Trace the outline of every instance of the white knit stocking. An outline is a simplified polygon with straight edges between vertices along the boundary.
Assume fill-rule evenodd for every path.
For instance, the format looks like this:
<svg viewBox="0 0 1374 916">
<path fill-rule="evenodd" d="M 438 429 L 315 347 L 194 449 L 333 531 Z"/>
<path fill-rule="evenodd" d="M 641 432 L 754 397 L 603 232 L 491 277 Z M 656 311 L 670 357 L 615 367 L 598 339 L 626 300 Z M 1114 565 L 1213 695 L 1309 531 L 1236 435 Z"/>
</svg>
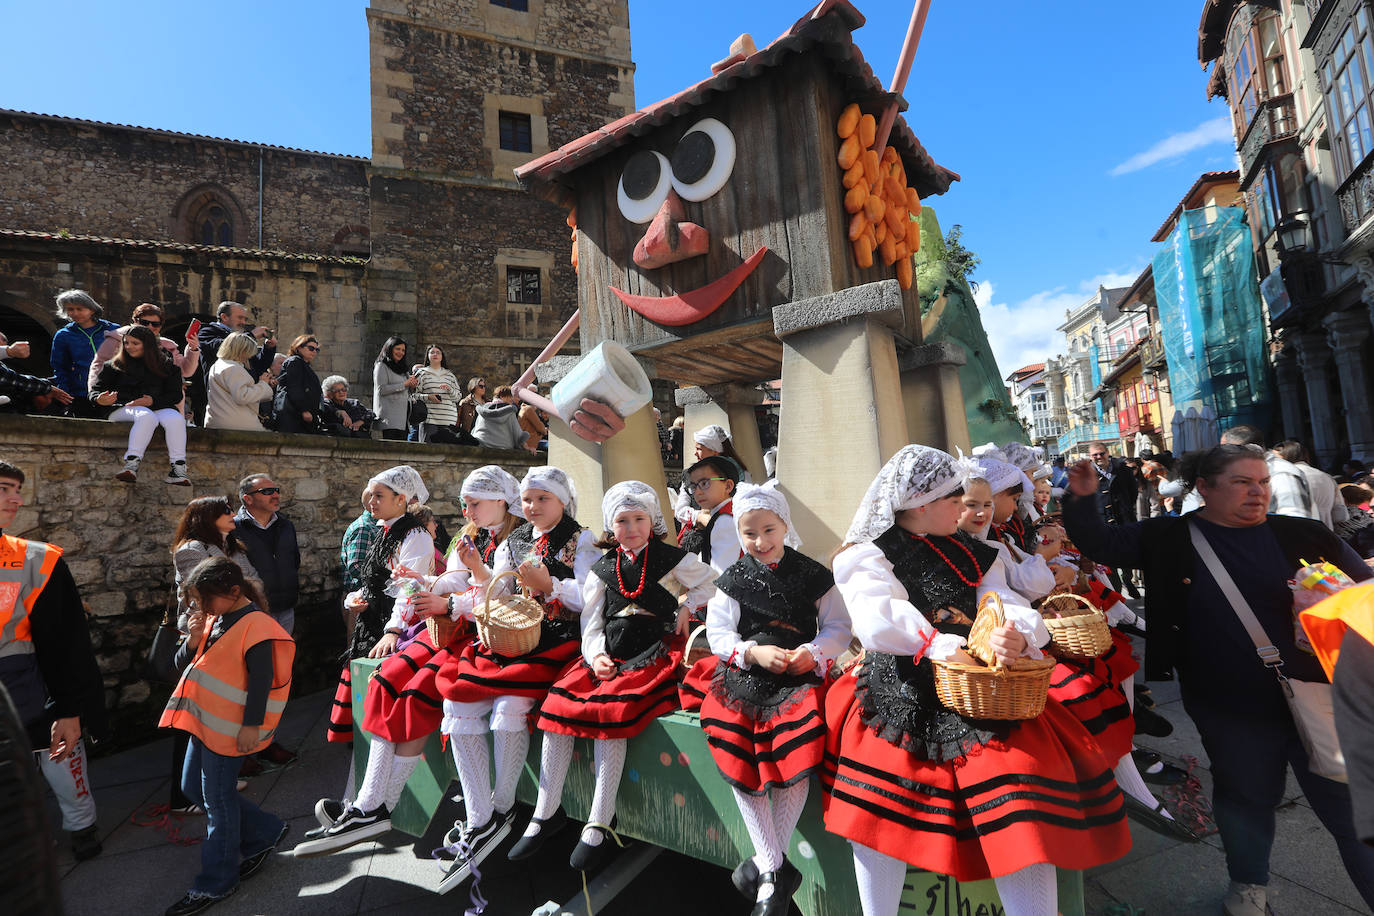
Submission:
<svg viewBox="0 0 1374 916">
<path fill-rule="evenodd" d="M 588 819 L 588 824 L 599 824 L 609 826 L 615 814 L 618 789 L 626 757 L 627 739 L 597 739 L 594 743 L 594 759 L 596 770 L 596 781 Z M 604 837 L 600 831 L 593 829 L 583 829 L 582 841 L 594 846 L 600 844 Z"/>
<path fill-rule="evenodd" d="M 407 756 L 396 755 L 393 760 L 386 795 L 386 803 L 388 810 L 394 811 L 406 784 L 420 759 L 420 755 L 405 757 Z"/>
<path fill-rule="evenodd" d="M 363 780 L 354 803 L 356 807 L 365 812 L 374 810 L 385 803 L 395 754 L 395 744 L 379 737 L 373 736 L 370 746 L 367 764 Z"/>
<path fill-rule="evenodd" d="M 774 813 L 768 795 L 756 796 L 731 788 L 755 851 L 754 859 L 761 874 L 774 871 L 781 867 L 785 849 L 781 847 L 777 839 L 774 823 Z"/>
<path fill-rule="evenodd" d="M 485 738 L 479 734 L 452 734 L 450 738 L 454 758 L 463 792 L 466 811 L 466 823 L 470 829 L 484 826 L 492 817 L 490 766 Z"/>
<path fill-rule="evenodd" d="M 493 805 L 497 811 L 507 812 L 512 809 L 519 780 L 528 751 L 530 736 L 527 730 L 499 730 L 493 732 L 495 759 L 495 786 L 493 796 Z"/>
<path fill-rule="evenodd" d="M 1152 809 L 1156 809 L 1160 804 L 1140 774 L 1131 754 L 1127 753 L 1118 762 L 1113 771 L 1117 782 L 1123 792 Z M 1160 807 L 1157 812 L 1172 821 L 1172 815 L 1165 809 Z"/>
<path fill-rule="evenodd" d="M 809 793 L 809 780 L 802 780 L 792 786 L 772 790 L 771 794 L 774 831 L 784 857 L 790 846 L 792 835 L 800 818 Z"/>
<path fill-rule="evenodd" d="M 551 817 L 561 804 L 562 790 L 567 771 L 570 765 L 574 741 L 573 736 L 547 732 L 543 732 L 538 796 L 532 818 L 543 821 Z"/>
<path fill-rule="evenodd" d="M 861 906 L 864 916 L 897 916 L 907 870 L 907 863 L 858 843 L 850 842 L 854 852 L 855 872 Z"/>
<path fill-rule="evenodd" d="M 995 878 L 994 881 L 1007 916 L 1057 916 L 1057 881 L 1055 868 L 1052 864 L 1043 863 L 1027 866 L 1008 875 Z"/>
<path fill-rule="evenodd" d="M 1134 711 L 1135 701 L 1135 697 L 1133 685 L 1135 674 L 1131 673 L 1120 685 L 1126 697 L 1128 705 L 1132 712 Z"/>
</svg>

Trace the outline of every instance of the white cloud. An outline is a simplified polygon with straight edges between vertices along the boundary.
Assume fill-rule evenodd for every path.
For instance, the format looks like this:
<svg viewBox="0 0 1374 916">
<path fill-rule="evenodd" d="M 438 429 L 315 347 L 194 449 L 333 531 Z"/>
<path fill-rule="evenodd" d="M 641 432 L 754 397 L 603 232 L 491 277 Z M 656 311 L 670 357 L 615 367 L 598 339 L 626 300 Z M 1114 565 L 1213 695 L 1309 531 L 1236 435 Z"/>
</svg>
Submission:
<svg viewBox="0 0 1374 916">
<path fill-rule="evenodd" d="M 1231 118 L 1224 115 L 1203 123 L 1194 129 L 1174 134 L 1160 141 L 1144 151 L 1130 157 L 1110 170 L 1109 175 L 1118 176 L 1141 170 L 1163 161 L 1175 159 L 1194 150 L 1222 142 L 1234 146 Z"/>
<path fill-rule="evenodd" d="M 1099 286 L 1114 288 L 1129 286 L 1138 277 L 1139 272 L 1128 273 L 1108 271 L 1083 281 L 1074 288 L 1063 286 L 1039 292 L 1014 304 L 994 302 L 994 283 L 983 281 L 974 296 L 1002 377 L 1023 366 L 1044 361 L 1065 352 L 1065 337 L 1056 329 L 1065 321 L 1066 311 L 1079 307 L 1093 295 Z"/>
</svg>

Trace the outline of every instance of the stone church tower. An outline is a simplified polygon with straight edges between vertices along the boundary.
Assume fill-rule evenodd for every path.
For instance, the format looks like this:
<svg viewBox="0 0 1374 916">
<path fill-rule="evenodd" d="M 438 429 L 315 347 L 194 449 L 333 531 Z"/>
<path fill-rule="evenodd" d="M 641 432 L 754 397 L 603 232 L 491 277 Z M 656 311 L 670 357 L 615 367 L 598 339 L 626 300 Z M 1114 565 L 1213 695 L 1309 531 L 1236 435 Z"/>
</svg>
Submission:
<svg viewBox="0 0 1374 916">
<path fill-rule="evenodd" d="M 414 356 L 433 341 L 446 348 L 448 364 L 461 379 L 485 374 L 492 386 L 512 382 L 577 306 L 576 276 L 569 263 L 571 245 L 565 212 L 520 190 L 511 169 L 635 110 L 627 0 L 372 0 L 369 10 L 372 140 L 369 180 L 371 260 L 368 273 L 367 351 L 375 354 L 387 335 L 397 332 L 411 341 Z"/>
</svg>

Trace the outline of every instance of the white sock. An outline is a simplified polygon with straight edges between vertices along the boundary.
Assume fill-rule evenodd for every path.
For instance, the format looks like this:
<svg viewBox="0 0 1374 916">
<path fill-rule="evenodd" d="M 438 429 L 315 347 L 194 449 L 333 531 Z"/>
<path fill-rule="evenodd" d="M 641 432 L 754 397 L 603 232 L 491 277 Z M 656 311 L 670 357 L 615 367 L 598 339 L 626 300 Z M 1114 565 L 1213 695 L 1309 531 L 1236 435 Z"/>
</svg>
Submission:
<svg viewBox="0 0 1374 916">
<path fill-rule="evenodd" d="M 543 732 L 538 796 L 533 814 L 533 819 L 546 820 L 560 807 L 564 781 L 571 762 L 574 740 L 572 736 L 548 732 Z"/>
<path fill-rule="evenodd" d="M 374 810 L 385 803 L 395 754 L 395 744 L 380 737 L 372 736 L 367 764 L 363 780 L 354 803 L 355 807 L 365 812 Z"/>
<path fill-rule="evenodd" d="M 349 769 L 345 787 L 343 791 L 342 798 L 346 800 L 351 799 L 354 795 L 356 787 L 356 760 L 353 751 L 353 746 L 348 745 Z"/>
<path fill-rule="evenodd" d="M 1125 694 L 1129 708 L 1134 712 L 1135 700 L 1133 685 L 1135 674 L 1133 673 L 1126 678 L 1120 686 Z"/>
<path fill-rule="evenodd" d="M 755 851 L 755 860 L 760 874 L 775 871 L 781 866 L 785 851 L 779 847 L 774 824 L 774 815 L 768 795 L 754 796 L 733 788 L 733 793 Z"/>
<path fill-rule="evenodd" d="M 394 811 L 406 784 L 420 759 L 421 755 L 409 756 L 396 755 L 393 760 L 386 793 L 386 804 L 388 809 Z"/>
<path fill-rule="evenodd" d="M 809 780 L 802 780 L 789 787 L 772 790 L 771 794 L 774 834 L 778 841 L 781 852 L 784 858 L 790 846 L 791 838 L 806 802 L 809 792 Z"/>
<path fill-rule="evenodd" d="M 1122 791 L 1151 808 L 1157 808 L 1159 802 L 1141 776 L 1131 754 L 1128 753 L 1122 757 L 1113 770 L 1116 780 Z M 1172 821 L 1172 817 L 1166 809 L 1160 808 L 1158 812 Z"/>
<path fill-rule="evenodd" d="M 491 781 L 486 741 L 481 734 L 454 734 L 449 737 L 463 792 L 466 809 L 466 822 L 469 828 L 481 827 L 491 819 Z"/>
<path fill-rule="evenodd" d="M 995 884 L 1007 916 L 1057 916 L 1057 881 L 1055 868 L 1052 864 L 1043 863 L 1027 866 L 1008 875 L 994 878 Z"/>
<path fill-rule="evenodd" d="M 596 781 L 587 824 L 610 825 L 616 810 L 616 797 L 626 757 L 627 739 L 597 739 L 594 743 L 594 759 L 596 770 Z M 581 839 L 590 846 L 600 845 L 605 835 L 594 829 L 584 829 Z"/>
<path fill-rule="evenodd" d="M 850 842 L 854 852 L 855 872 L 861 906 L 864 916 L 897 916 L 907 870 L 907 863 L 858 843 Z"/>
<path fill-rule="evenodd" d="M 496 811 L 507 812 L 512 809 L 519 780 L 528 751 L 530 735 L 526 730 L 513 731 L 501 730 L 493 732 L 495 759 L 495 786 L 493 794 L 493 804 Z"/>
</svg>

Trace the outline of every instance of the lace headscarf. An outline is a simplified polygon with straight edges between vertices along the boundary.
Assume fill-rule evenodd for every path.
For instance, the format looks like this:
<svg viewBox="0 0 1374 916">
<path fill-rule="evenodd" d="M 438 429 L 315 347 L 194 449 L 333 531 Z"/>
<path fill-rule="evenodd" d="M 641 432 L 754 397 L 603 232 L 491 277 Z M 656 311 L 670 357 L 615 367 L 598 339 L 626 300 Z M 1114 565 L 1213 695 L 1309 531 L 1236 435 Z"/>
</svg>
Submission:
<svg viewBox="0 0 1374 916">
<path fill-rule="evenodd" d="M 611 531 L 616 517 L 622 512 L 629 510 L 641 510 L 652 518 L 653 533 L 659 537 L 667 534 L 666 522 L 662 513 L 657 493 L 653 488 L 643 482 L 631 480 L 619 483 L 607 490 L 603 498 L 602 507 L 604 527 L 605 531 Z"/>
<path fill-rule="evenodd" d="M 576 516 L 576 491 L 572 481 L 568 474 L 559 468 L 551 466 L 529 468 L 520 485 L 520 494 L 530 489 L 539 489 L 552 493 L 564 504 L 567 514 Z"/>
<path fill-rule="evenodd" d="M 870 486 L 846 536 L 848 543 L 869 543 L 893 526 L 898 511 L 922 506 L 949 495 L 966 484 L 974 469 L 973 463 L 964 457 L 956 458 L 940 450 L 920 445 L 908 445 L 900 450 L 886 463 Z"/>
<path fill-rule="evenodd" d="M 1008 442 L 1000 448 L 1007 462 L 1014 465 L 1024 472 L 1029 474 L 1043 464 L 1043 449 L 1026 445 L 1020 442 Z"/>
<path fill-rule="evenodd" d="M 800 548 L 802 542 L 792 524 L 789 505 L 785 495 L 779 490 L 776 480 L 771 480 L 762 485 L 740 484 L 733 497 L 732 508 L 737 530 L 745 513 L 757 509 L 765 509 L 772 512 L 780 518 L 786 527 L 784 544 L 795 549 Z"/>
<path fill-rule="evenodd" d="M 1018 484 L 1023 484 L 1024 474 L 1012 464 L 983 455 L 976 459 L 976 471 L 972 475 L 987 481 L 994 495 Z"/>
<path fill-rule="evenodd" d="M 403 465 L 393 467 L 374 476 L 369 482 L 381 484 L 404 496 L 408 502 L 416 502 L 422 505 L 429 500 L 430 495 L 419 473 L 410 466 Z"/>
<path fill-rule="evenodd" d="M 472 471 L 465 479 L 461 488 L 461 498 L 466 499 L 487 499 L 504 501 L 510 514 L 523 518 L 523 511 L 520 504 L 520 486 L 516 479 L 501 467 L 494 465 L 487 465 Z"/>
<path fill-rule="evenodd" d="M 729 437 L 728 432 L 720 425 L 709 425 L 693 434 L 694 442 L 717 452 L 722 452 Z"/>
</svg>

